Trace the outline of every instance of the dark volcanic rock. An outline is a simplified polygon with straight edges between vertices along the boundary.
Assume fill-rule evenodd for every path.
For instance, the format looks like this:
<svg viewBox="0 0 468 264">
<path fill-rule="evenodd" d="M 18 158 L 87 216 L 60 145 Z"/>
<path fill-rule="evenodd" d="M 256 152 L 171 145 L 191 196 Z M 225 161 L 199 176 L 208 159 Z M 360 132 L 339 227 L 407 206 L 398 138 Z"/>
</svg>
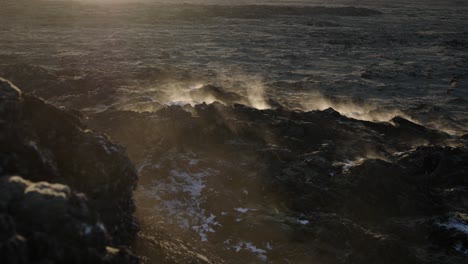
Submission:
<svg viewBox="0 0 468 264">
<path fill-rule="evenodd" d="M 85 195 L 73 192 L 68 186 L 43 182 L 33 183 L 18 176 L 2 176 L 0 180 L 1 195 L 0 214 L 2 234 L 0 238 L 0 257 L 1 263 L 138 263 L 137 259 L 130 254 L 124 249 L 109 247 L 112 242 L 103 223 L 100 222 L 96 211 L 92 209 Z"/>
<path fill-rule="evenodd" d="M 160 223 L 174 221 L 173 225 L 161 224 L 158 228 L 167 232 L 188 229 L 181 237 L 192 241 L 197 235 L 215 245 L 216 251 L 228 264 L 247 259 L 252 261 L 265 260 L 280 264 L 285 259 L 293 263 L 459 263 L 466 260 L 466 239 L 464 213 L 467 207 L 468 187 L 466 179 L 468 159 L 465 142 L 446 133 L 426 128 L 398 116 L 390 121 L 377 123 L 348 118 L 333 109 L 305 112 L 288 110 L 283 108 L 260 110 L 236 104 L 230 106 L 214 103 L 197 105 L 189 109 L 175 106 L 166 107 L 154 113 L 138 113 L 127 111 L 107 111 L 91 116 L 89 122 L 91 127 L 102 130 L 129 147 L 129 154 L 140 167 L 142 189 L 139 193 L 141 207 L 140 218 L 152 222 L 160 218 Z M 208 246 L 198 244 L 203 252 L 212 252 Z M 145 237 L 156 231 L 142 231 Z M 158 208 L 151 207 L 152 203 L 160 204 Z"/>
<path fill-rule="evenodd" d="M 81 121 L 81 116 L 77 112 L 61 110 L 37 98 L 24 94 L 8 81 L 0 78 L 0 175 L 18 175 L 30 181 L 43 183 L 33 183 L 17 178 L 5 178 L 2 203 L 6 203 L 3 209 L 7 215 L 2 217 L 3 228 L 12 232 L 13 239 L 2 256 L 17 254 L 24 249 L 28 253 L 23 256 L 27 261 L 48 260 L 64 263 L 83 253 L 83 258 L 77 258 L 70 263 L 94 263 L 96 258 L 106 262 L 109 255 L 116 254 L 118 261 L 131 262 L 135 259 L 123 251 L 110 249 L 111 253 L 105 253 L 105 246 L 116 246 L 130 243 L 136 231 L 133 217 L 134 207 L 132 193 L 136 185 L 137 173 L 126 156 L 123 148 L 111 142 L 107 137 L 89 131 Z M 99 219 L 103 235 L 98 240 L 79 232 L 77 228 L 93 229 Z M 16 263 L 14 259 L 8 259 L 9 263 Z M 43 248 L 32 248 L 43 244 Z M 92 253 L 93 249 L 101 252 Z M 81 248 L 85 245 L 91 249 Z M 20 230 L 14 226 L 21 226 Z M 84 193 L 79 195 L 74 192 Z"/>
</svg>

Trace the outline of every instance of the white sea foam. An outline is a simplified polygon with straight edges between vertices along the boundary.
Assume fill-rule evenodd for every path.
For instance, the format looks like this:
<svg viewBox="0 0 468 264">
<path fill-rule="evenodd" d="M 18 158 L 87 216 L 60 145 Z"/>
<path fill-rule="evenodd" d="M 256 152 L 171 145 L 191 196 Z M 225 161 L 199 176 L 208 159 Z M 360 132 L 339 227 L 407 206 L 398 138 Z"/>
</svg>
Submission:
<svg viewBox="0 0 468 264">
<path fill-rule="evenodd" d="M 448 229 L 454 229 L 468 235 L 468 225 L 464 223 L 458 219 L 452 218 L 450 218 L 448 222 L 444 223 L 440 223 L 437 225 L 444 227 Z"/>
<path fill-rule="evenodd" d="M 153 209 L 155 213 L 164 216 L 164 221 L 168 224 L 176 225 L 184 229 L 189 229 L 194 231 L 198 234 L 202 241 L 208 241 L 208 233 L 215 233 L 215 228 L 221 226 L 216 220 L 216 216 L 204 209 L 202 205 L 203 201 L 203 192 L 206 187 L 205 178 L 211 174 L 216 173 L 218 171 L 208 169 L 198 172 L 191 172 L 180 168 L 171 170 L 167 178 L 155 180 L 151 186 L 141 187 L 141 193 L 148 197 L 157 201 Z M 193 165 L 199 162 L 197 159 L 189 159 L 187 163 Z M 154 167 L 145 162 L 140 169 L 144 167 Z M 156 169 L 160 167 L 159 163 L 155 168 Z"/>
<path fill-rule="evenodd" d="M 226 244 L 228 249 L 234 250 L 236 252 L 244 251 L 248 251 L 257 255 L 258 259 L 264 262 L 266 262 L 268 259 L 266 255 L 268 251 L 273 249 L 273 248 L 269 242 L 265 243 L 265 249 L 258 247 L 251 242 L 245 241 L 240 241 L 237 243 L 233 244 L 231 239 L 229 239 L 223 242 Z"/>
</svg>

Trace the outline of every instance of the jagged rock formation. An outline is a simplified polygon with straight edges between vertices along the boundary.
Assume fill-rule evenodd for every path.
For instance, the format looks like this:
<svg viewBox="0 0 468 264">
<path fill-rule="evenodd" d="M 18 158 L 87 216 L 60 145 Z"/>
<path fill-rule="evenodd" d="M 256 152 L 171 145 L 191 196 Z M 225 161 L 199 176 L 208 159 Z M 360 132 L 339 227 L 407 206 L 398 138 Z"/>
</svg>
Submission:
<svg viewBox="0 0 468 264">
<path fill-rule="evenodd" d="M 100 222 L 97 212 L 91 208 L 89 202 L 83 194 L 72 192 L 68 186 L 59 184 L 52 184 L 45 182 L 32 183 L 18 176 L 4 176 L 0 178 L 1 198 L 1 209 L 0 218 L 2 235 L 0 242 L 0 259 L 2 263 L 38 263 L 46 261 L 57 263 L 137 263 L 136 258 L 123 248 L 120 249 L 108 246 L 113 243 L 104 225 Z"/>
<path fill-rule="evenodd" d="M 468 151 L 465 139 L 427 128 L 398 116 L 387 122 L 369 122 L 348 118 L 333 110 L 303 112 L 284 109 L 259 110 L 236 104 L 227 106 L 219 103 L 165 107 L 158 111 L 138 113 L 130 111 L 109 110 L 90 116 L 89 125 L 107 133 L 129 148 L 130 157 L 140 167 L 140 188 L 137 192 L 138 214 L 143 226 L 142 237 L 146 239 L 153 234 L 167 232 L 176 237 L 192 242 L 200 252 L 220 256 L 227 264 L 247 260 L 254 262 L 282 263 L 286 260 L 295 263 L 459 263 L 467 260 L 468 241 L 466 207 L 468 192 Z M 142 247 L 137 250 L 148 257 L 148 248 Z M 160 241 L 171 241 L 171 237 L 159 237 Z"/>
<path fill-rule="evenodd" d="M 135 209 L 132 198 L 136 177 L 135 169 L 126 157 L 123 148 L 114 144 L 106 137 L 87 130 L 83 120 L 94 129 L 105 132 L 126 146 L 141 175 L 137 199 L 137 212 L 142 228 L 134 247 L 145 263 L 237 263 L 241 261 L 281 263 L 286 260 L 295 263 L 461 263 L 466 260 L 468 249 L 468 218 L 466 214 L 468 191 L 468 153 L 466 137 L 458 137 L 425 127 L 398 116 L 387 122 L 368 122 L 345 117 L 333 109 L 305 112 L 288 110 L 278 105 L 275 109 L 259 110 L 235 103 L 243 97 L 223 92 L 221 87 L 204 86 L 199 97 L 214 96 L 224 103 L 177 106 L 158 106 L 155 112 L 136 112 L 111 109 L 85 117 L 78 112 L 57 108 L 20 91 L 7 81 L 0 80 L 0 149 L 0 202 L 0 253 L 2 263 L 26 263 L 41 261 L 84 263 L 130 263 L 138 261 L 121 244 L 129 243 L 135 231 L 132 215 Z"/>
<path fill-rule="evenodd" d="M 113 143 L 106 137 L 86 129 L 78 112 L 69 111 L 52 106 L 37 98 L 23 93 L 8 81 L 0 78 L 0 186 L 1 190 L 0 225 L 2 232 L 0 243 L 0 263 L 134 263 L 138 260 L 124 248 L 130 243 L 137 228 L 133 218 L 134 206 L 132 193 L 136 185 L 137 175 L 123 148 Z"/>
</svg>

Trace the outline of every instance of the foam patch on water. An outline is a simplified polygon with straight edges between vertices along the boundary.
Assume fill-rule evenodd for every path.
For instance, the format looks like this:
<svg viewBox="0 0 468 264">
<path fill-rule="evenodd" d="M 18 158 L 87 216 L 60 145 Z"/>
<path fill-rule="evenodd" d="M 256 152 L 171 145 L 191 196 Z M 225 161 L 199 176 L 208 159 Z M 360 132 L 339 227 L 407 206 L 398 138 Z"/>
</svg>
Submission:
<svg viewBox="0 0 468 264">
<path fill-rule="evenodd" d="M 464 248 L 462 242 L 458 242 L 455 246 L 455 250 L 462 253 L 466 255 L 468 255 L 468 249 Z"/>
<path fill-rule="evenodd" d="M 361 158 L 354 160 L 346 160 L 342 162 L 336 162 L 332 165 L 339 167 L 341 167 L 341 172 L 344 173 L 348 172 L 350 169 L 357 165 L 361 164 L 365 159 Z"/>
<path fill-rule="evenodd" d="M 238 243 L 234 243 L 229 239 L 223 243 L 227 245 L 227 249 L 233 250 L 238 253 L 242 251 L 247 251 L 256 254 L 256 255 L 260 261 L 266 262 L 268 259 L 267 255 L 266 255 L 268 251 L 273 249 L 273 248 L 269 242 L 265 243 L 265 249 L 263 248 L 258 247 L 251 242 L 245 241 L 239 241 Z"/>
<path fill-rule="evenodd" d="M 239 207 L 238 208 L 234 208 L 234 210 L 240 213 L 246 213 L 250 211 L 256 211 L 256 209 L 252 209 Z"/>
<path fill-rule="evenodd" d="M 447 222 L 443 223 L 437 223 L 437 225 L 445 228 L 449 230 L 455 230 L 464 234 L 468 236 L 468 225 L 459 219 L 455 218 L 450 218 Z M 468 255 L 468 249 L 464 247 L 462 242 L 458 242 L 454 247 L 455 250 L 463 254 Z"/>
<path fill-rule="evenodd" d="M 468 235 L 468 225 L 464 223 L 458 219 L 452 218 L 450 218 L 448 222 L 444 223 L 440 223 L 437 225 L 444 227 L 448 229 L 454 229 L 465 234 L 466 235 Z"/>
<path fill-rule="evenodd" d="M 212 227 L 219 226 L 221 225 L 219 223 L 215 221 L 216 217 L 215 215 L 211 214 L 210 215 L 210 216 L 204 220 L 201 225 L 193 226 L 192 225 L 192 229 L 196 231 L 200 236 L 203 242 L 204 241 L 208 241 L 207 234 L 208 232 L 214 233 L 215 231 Z"/>
<path fill-rule="evenodd" d="M 144 195 L 156 200 L 157 202 L 153 209 L 155 213 L 164 217 L 164 222 L 179 226 L 180 228 L 193 230 L 197 233 L 202 241 L 208 241 L 208 233 L 215 233 L 215 227 L 221 226 L 216 220 L 217 216 L 203 209 L 202 204 L 204 199 L 203 192 L 206 186 L 205 178 L 216 171 L 209 169 L 194 173 L 180 169 L 174 169 L 169 171 L 169 176 L 164 179 L 159 179 L 154 181 L 152 186 L 146 187 L 141 189 Z M 194 158 L 188 163 L 194 165 L 197 163 Z M 149 166 L 147 163 L 145 166 Z"/>
</svg>

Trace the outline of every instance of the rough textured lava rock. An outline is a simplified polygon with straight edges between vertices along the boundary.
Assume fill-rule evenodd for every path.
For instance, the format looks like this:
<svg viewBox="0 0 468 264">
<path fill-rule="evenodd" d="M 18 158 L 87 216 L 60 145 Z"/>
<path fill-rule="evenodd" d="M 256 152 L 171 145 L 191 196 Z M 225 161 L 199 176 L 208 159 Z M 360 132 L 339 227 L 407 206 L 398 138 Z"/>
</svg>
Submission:
<svg viewBox="0 0 468 264">
<path fill-rule="evenodd" d="M 345 117 L 333 109 L 306 112 L 289 110 L 284 108 L 260 110 L 237 104 L 216 103 L 191 106 L 169 106 L 155 112 L 107 111 L 92 115 L 88 120 L 91 127 L 104 131 L 129 148 L 130 156 L 140 169 L 140 188 L 137 192 L 139 217 L 142 221 L 142 241 L 153 235 L 167 233 L 193 242 L 199 250 L 190 250 L 220 256 L 227 264 L 243 261 L 274 263 L 325 263 L 461 263 L 467 260 L 468 244 L 468 223 L 466 214 L 468 193 L 468 151 L 465 139 L 425 127 L 398 116 L 386 122 L 369 122 Z M 162 257 L 152 255 L 147 247 L 142 246 L 138 251 L 152 260 Z M 172 245 L 170 236 L 159 237 L 157 241 L 170 241 L 162 244 Z M 159 219 L 161 224 L 154 226 L 155 219 Z"/>
<path fill-rule="evenodd" d="M 97 134 L 87 129 L 81 121 L 80 113 L 55 107 L 46 103 L 40 99 L 24 94 L 8 81 L 0 78 L 0 165 L 1 195 L 0 221 L 3 232 L 0 243 L 2 263 L 23 263 L 49 261 L 60 263 L 131 263 L 137 260 L 123 249 L 116 249 L 111 247 L 130 244 L 136 230 L 133 215 L 135 208 L 132 195 L 136 185 L 137 175 L 134 167 L 127 157 L 123 148 L 111 142 L 106 136 Z M 22 177 L 7 177 L 18 174 Z"/>
<path fill-rule="evenodd" d="M 59 184 L 52 184 L 45 182 L 32 183 L 18 176 L 4 176 L 0 178 L 1 198 L 0 203 L 0 227 L 2 231 L 0 239 L 0 257 L 1 263 L 137 263 L 137 259 L 123 248 L 118 249 L 110 246 L 112 242 L 103 223 L 99 221 L 98 213 L 92 209 L 84 194 L 73 192 L 68 186 Z"/>
</svg>

